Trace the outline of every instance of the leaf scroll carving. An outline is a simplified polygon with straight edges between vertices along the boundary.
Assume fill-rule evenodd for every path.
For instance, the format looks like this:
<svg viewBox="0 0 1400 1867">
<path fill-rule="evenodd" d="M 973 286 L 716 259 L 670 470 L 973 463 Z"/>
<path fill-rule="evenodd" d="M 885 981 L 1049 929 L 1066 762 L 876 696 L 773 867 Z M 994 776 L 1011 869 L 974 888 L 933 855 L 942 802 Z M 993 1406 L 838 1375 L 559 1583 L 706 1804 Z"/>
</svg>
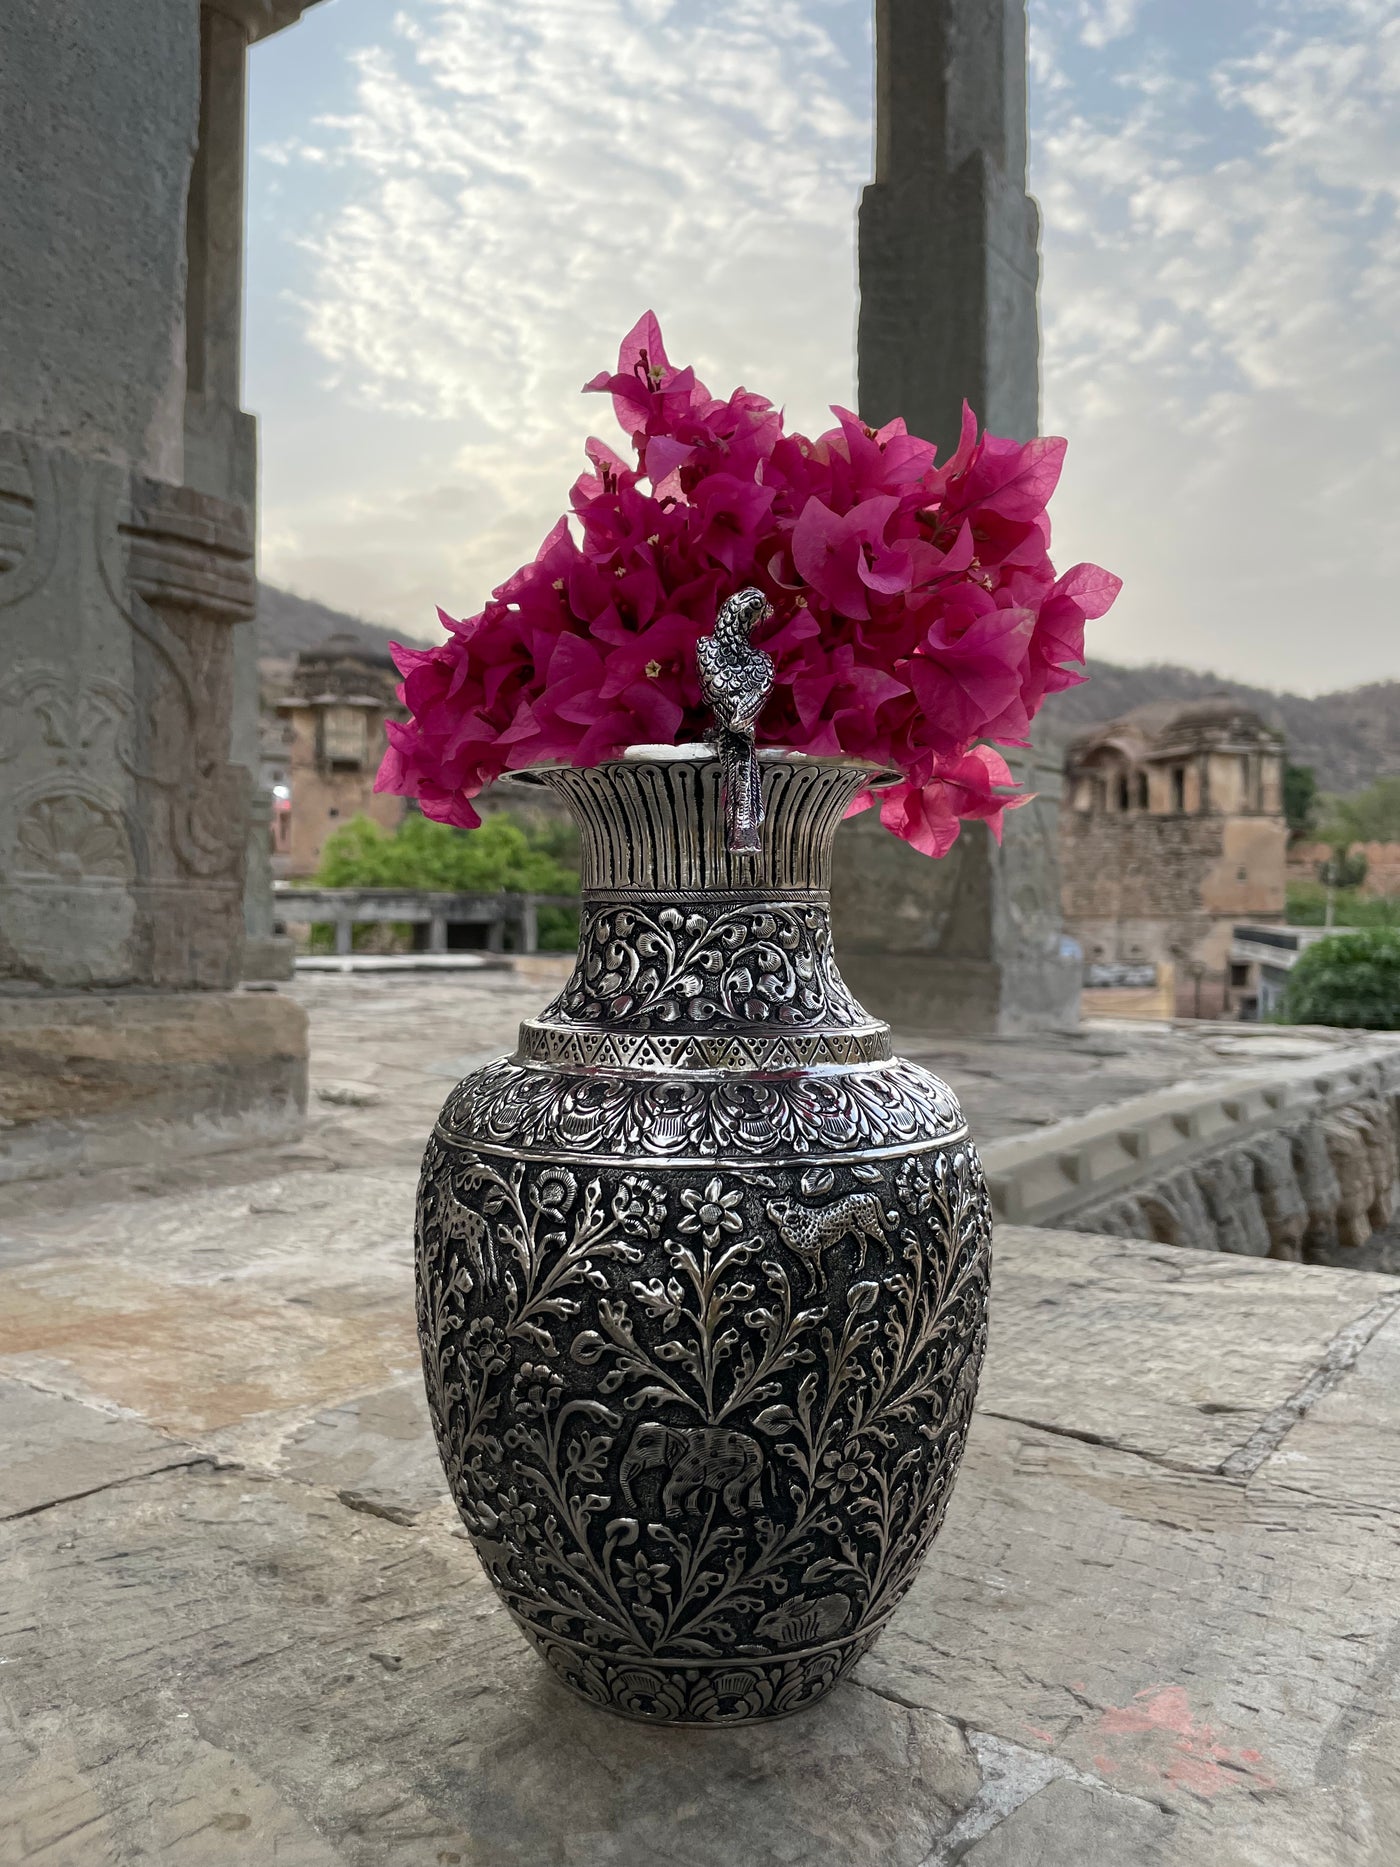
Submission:
<svg viewBox="0 0 1400 1867">
<path fill-rule="evenodd" d="M 557 1164 L 503 1161 L 434 1140 L 425 1163 L 419 1210 L 419 1322 L 432 1416 L 454 1496 L 488 1573 L 531 1638 L 582 1692 L 641 1715 L 721 1721 L 803 1699 L 853 1664 L 897 1604 L 938 1527 L 964 1444 L 985 1336 L 990 1217 L 976 1157 L 966 1142 L 883 1163 L 836 1167 L 820 1191 L 797 1170 L 577 1171 Z M 725 1693 L 701 1662 L 729 1659 L 738 1667 Z"/>
</svg>

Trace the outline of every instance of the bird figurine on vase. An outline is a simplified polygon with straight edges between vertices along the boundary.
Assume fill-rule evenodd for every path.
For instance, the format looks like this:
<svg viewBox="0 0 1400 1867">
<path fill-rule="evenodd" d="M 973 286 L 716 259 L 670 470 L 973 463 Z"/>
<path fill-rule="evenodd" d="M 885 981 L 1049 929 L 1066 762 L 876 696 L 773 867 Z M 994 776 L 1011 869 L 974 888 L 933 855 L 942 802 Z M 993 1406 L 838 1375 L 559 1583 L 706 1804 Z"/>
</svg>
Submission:
<svg viewBox="0 0 1400 1867">
<path fill-rule="evenodd" d="M 749 586 L 728 599 L 718 612 L 713 633 L 697 641 L 697 663 L 703 694 L 717 721 L 706 737 L 720 759 L 727 846 L 731 853 L 758 855 L 763 817 L 762 791 L 754 740 L 755 724 L 774 682 L 773 658 L 750 642 L 753 629 L 773 615 L 772 607 L 759 589 Z"/>
</svg>

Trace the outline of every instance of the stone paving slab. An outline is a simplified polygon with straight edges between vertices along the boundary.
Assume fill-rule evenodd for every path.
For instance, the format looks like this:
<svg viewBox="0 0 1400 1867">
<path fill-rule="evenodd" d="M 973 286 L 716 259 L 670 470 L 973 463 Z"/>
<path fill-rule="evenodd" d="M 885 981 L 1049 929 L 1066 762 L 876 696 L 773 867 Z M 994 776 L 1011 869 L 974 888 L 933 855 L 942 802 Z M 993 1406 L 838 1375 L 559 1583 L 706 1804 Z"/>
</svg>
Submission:
<svg viewBox="0 0 1400 1867">
<path fill-rule="evenodd" d="M 298 1486 L 194 1474 L 121 1489 L 64 1510 L 62 1551 L 42 1518 L 15 1525 L 7 1551 L 18 1625 L 3 1628 L 6 1686 L 22 1737 L 64 1711 L 58 1773 L 96 1793 L 81 1804 L 114 1854 L 153 1838 L 140 1808 L 171 1802 L 201 1770 L 227 1758 L 238 1770 L 191 1800 L 220 1829 L 223 1861 L 270 1861 L 320 1835 L 327 1860 L 414 1866 L 456 1858 L 471 1867 L 541 1867 L 547 1863 L 920 1859 L 976 1788 L 978 1771 L 959 1731 L 946 1719 L 865 1694 L 762 1733 L 675 1734 L 635 1727 L 572 1700 L 517 1639 L 466 1547 L 354 1515 Z M 56 1801 L 47 1746 L 40 1738 L 20 1791 L 47 1809 Z M 743 1854 L 714 1854 L 716 1840 L 736 1818 L 742 1816 Z M 91 1836 L 63 1862 L 101 1860 Z M 203 1859 L 165 1840 L 156 1860 Z"/>
<path fill-rule="evenodd" d="M 100 1489 L 190 1462 L 199 1455 L 136 1421 L 9 1380 L 0 1380 L 0 1421 L 3 1425 L 4 1458 L 0 1465 L 0 1519 L 22 1516 L 48 1507 L 62 1498 L 77 1498 Z"/>
<path fill-rule="evenodd" d="M 34 1396 L 24 1428 L 27 1514 L 2 1527 L 1 1687 L 13 1721 L 0 1861 L 429 1863 L 765 1863 L 1116 1862 L 1388 1862 L 1400 1840 L 1395 1701 L 1400 1510 L 1372 1479 L 1397 1461 L 1399 1322 L 1374 1321 L 1400 1299 L 1394 1280 L 1208 1259 L 1183 1285 L 1151 1246 L 1012 1229 L 1000 1237 L 986 1396 L 944 1534 L 892 1626 L 849 1685 L 810 1715 L 758 1731 L 703 1734 L 643 1731 L 574 1703 L 526 1651 L 441 1506 L 416 1377 L 312 1410 L 248 1411 L 238 1427 L 265 1465 L 219 1466 L 216 1433 L 185 1446 L 74 1400 Z M 1223 1368 L 1213 1334 L 1262 1310 L 1280 1350 L 1254 1349 L 1255 1403 L 1235 1413 L 1211 1410 Z M 135 1215 L 118 1252 L 155 1251 L 166 1230 Z M 316 1353 L 286 1337 L 287 1395 L 301 1354 L 317 1399 Z M 1055 1335 L 1095 1350 L 1052 1371 Z M 115 1433 L 103 1488 L 90 1448 Z M 199 1285 L 212 1305 L 242 1300 L 216 1279 Z M 1031 1393 L 1039 1423 L 1004 1417 Z M 406 1522 L 372 1508 L 406 1496 Z M 324 1278 L 353 1283 L 348 1252 Z M 1191 1304 L 1214 1308 L 1198 1339 Z M 88 1495 L 71 1495 L 79 1456 Z"/>
<path fill-rule="evenodd" d="M 1290 1403 L 1331 1357 L 1352 1355 L 1400 1306 L 1400 1280 L 1291 1265 L 1285 1277 L 1274 1262 L 1201 1253 L 1082 1234 L 1002 1227 L 994 1263 L 993 1328 L 1000 1352 L 988 1364 L 979 1400 L 981 1412 L 1130 1450 L 1186 1470 L 1213 1472 L 1270 1447 L 1272 1434 L 1291 1424 Z"/>
<path fill-rule="evenodd" d="M 163 1174 L 8 1190 L 0 1207 L 0 1867 L 264 1867 L 867 1867 L 1394 1867 L 1400 1845 L 1400 1279 L 1173 1251 L 1104 1237 L 1002 1228 L 997 1235 L 990 1357 L 968 1454 L 941 1538 L 890 1628 L 849 1682 L 809 1714 L 759 1729 L 670 1733 L 632 1726 L 576 1702 L 541 1668 L 498 1605 L 453 1518 L 431 1445 L 413 1341 L 409 1236 L 420 1123 L 463 1058 L 518 1016 L 519 992 L 498 974 L 470 1029 L 411 1046 L 372 994 L 327 1023 L 323 1076 L 385 1098 L 326 1101 L 305 1144 Z"/>
</svg>

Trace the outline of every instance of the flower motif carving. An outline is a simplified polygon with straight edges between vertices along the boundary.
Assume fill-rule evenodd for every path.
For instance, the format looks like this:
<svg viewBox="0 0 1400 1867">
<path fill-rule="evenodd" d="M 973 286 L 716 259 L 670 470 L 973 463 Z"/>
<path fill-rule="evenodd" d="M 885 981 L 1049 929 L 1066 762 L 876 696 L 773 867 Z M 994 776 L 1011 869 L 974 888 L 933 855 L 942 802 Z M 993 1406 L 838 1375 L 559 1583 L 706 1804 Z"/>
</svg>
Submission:
<svg viewBox="0 0 1400 1867">
<path fill-rule="evenodd" d="M 862 1653 L 899 1600 L 938 1525 L 963 1448 L 984 1340 L 990 1228 L 986 1194 L 973 1152 L 964 1142 L 925 1154 L 926 1182 L 901 1173 L 900 1159 L 840 1167 L 817 1182 L 795 1169 L 576 1173 L 557 1164 L 503 1161 L 434 1139 L 425 1161 L 418 1222 L 419 1325 L 432 1416 L 453 1494 L 488 1573 L 530 1638 L 578 1691 L 636 1717 L 712 1724 L 793 1708 L 826 1690 Z M 813 1290 L 810 1263 L 768 1216 L 771 1206 L 807 1212 L 828 1241 Z M 878 1234 L 859 1241 L 822 1217 L 852 1199 L 871 1202 Z"/>
<path fill-rule="evenodd" d="M 16 833 L 16 868 L 21 872 L 38 873 L 75 881 L 88 877 L 126 878 L 132 873 L 131 850 L 117 811 L 78 791 L 64 791 L 35 799 L 20 818 Z"/>
<path fill-rule="evenodd" d="M 26 728 L 38 739 L 58 767 L 81 769 L 98 756 L 114 751 L 125 762 L 128 756 L 126 734 L 135 705 L 132 695 L 113 681 L 88 676 L 76 689 L 66 671 L 44 665 L 19 668 L 0 685 L 0 704 L 14 713 L 14 721 L 0 737 L 0 763 L 17 755 L 24 744 Z"/>
<path fill-rule="evenodd" d="M 686 1215 L 679 1220 L 679 1229 L 683 1232 L 702 1235 L 706 1248 L 717 1249 L 725 1232 L 740 1232 L 743 1222 L 741 1212 L 742 1194 L 739 1190 L 723 1191 L 723 1180 L 716 1176 L 701 1190 L 690 1188 L 683 1189 L 679 1198 Z"/>
<path fill-rule="evenodd" d="M 721 898 L 657 907 L 630 903 L 585 909 L 581 922 L 578 964 L 573 978 L 543 1015 L 545 1020 L 624 1026 L 635 1031 L 713 1028 L 717 1023 L 795 1028 L 818 1025 L 851 1028 L 870 1022 L 839 976 L 833 961 L 828 908 L 817 903 L 785 901 L 727 903 Z"/>
<path fill-rule="evenodd" d="M 955 1099 L 939 1080 L 912 1063 L 896 1062 L 838 1074 L 764 1078 L 738 1075 L 706 1083 L 684 1074 L 667 1076 L 550 1072 L 501 1060 L 465 1080 L 448 1099 L 439 1120 L 438 1133 L 452 1142 L 593 1159 L 624 1158 L 655 1161 L 729 1155 L 761 1161 L 778 1154 L 822 1156 L 852 1149 L 916 1148 L 954 1139 L 966 1131 Z"/>
</svg>

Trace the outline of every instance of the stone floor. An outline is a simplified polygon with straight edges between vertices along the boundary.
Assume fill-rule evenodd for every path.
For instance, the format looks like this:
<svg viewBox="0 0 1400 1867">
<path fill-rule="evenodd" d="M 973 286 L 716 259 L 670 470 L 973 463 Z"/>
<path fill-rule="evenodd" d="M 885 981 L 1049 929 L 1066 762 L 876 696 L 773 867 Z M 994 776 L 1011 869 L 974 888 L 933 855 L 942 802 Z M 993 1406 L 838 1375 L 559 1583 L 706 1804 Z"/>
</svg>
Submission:
<svg viewBox="0 0 1400 1867">
<path fill-rule="evenodd" d="M 450 1080 L 504 1044 L 540 990 L 499 974 L 459 983 L 326 978 L 296 988 L 312 1010 L 316 1103 L 302 1143 L 164 1170 L 9 1189 L 0 1199 L 0 1574 L 0 1865 L 14 1866 L 311 1867 L 953 1867 L 1391 1867 L 1400 1851 L 1400 1278 L 1192 1254 L 1072 1234 L 1007 1230 L 998 1237 L 992 1349 L 971 1445 L 943 1535 L 890 1629 L 849 1683 L 811 1713 L 763 1729 L 668 1733 L 630 1726 L 572 1701 L 523 1647 L 454 1526 L 426 1429 L 412 1330 L 409 1232 L 416 1153 Z M 1097 1032 L 1035 1046 L 952 1045 L 937 1054 L 981 1132 L 991 1135 L 1233 1061 L 1229 1035 Z"/>
</svg>

